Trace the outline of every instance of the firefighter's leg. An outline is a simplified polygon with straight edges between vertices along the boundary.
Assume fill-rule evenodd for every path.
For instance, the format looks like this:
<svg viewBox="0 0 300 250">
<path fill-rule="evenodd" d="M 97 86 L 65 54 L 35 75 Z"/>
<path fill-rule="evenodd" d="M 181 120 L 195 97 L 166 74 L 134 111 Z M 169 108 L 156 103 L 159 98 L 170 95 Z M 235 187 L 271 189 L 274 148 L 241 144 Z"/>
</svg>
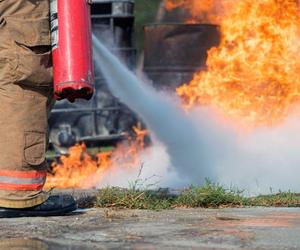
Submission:
<svg viewBox="0 0 300 250">
<path fill-rule="evenodd" d="M 51 91 L 52 76 L 50 48 L 49 13 L 49 0 L 0 0 L 0 120 L 0 207 L 11 208 L 29 208 L 43 203 L 48 199 L 48 195 L 42 190 L 46 179 L 47 165 L 45 159 L 45 154 L 47 142 L 47 115 L 53 102 Z"/>
</svg>

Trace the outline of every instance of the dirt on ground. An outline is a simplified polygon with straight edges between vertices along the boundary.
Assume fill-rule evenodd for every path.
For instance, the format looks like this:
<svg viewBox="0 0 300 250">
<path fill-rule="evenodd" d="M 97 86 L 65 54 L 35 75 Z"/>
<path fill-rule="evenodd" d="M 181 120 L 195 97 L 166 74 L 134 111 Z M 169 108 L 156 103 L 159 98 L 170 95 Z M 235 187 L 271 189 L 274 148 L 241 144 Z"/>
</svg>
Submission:
<svg viewBox="0 0 300 250">
<path fill-rule="evenodd" d="M 79 210 L 72 214 L 64 217 L 32 218 L 0 219 L 1 234 L 0 249 L 123 249 L 300 249 L 300 209 L 292 208 L 249 208 L 227 209 L 178 209 L 158 211 L 101 209 L 95 209 Z"/>
</svg>

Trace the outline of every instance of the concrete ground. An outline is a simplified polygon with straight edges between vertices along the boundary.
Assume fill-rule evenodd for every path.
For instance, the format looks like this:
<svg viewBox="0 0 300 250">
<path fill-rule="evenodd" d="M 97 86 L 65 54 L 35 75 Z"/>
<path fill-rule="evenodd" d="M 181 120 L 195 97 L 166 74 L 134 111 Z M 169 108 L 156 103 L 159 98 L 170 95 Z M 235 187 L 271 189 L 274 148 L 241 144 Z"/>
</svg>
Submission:
<svg viewBox="0 0 300 250">
<path fill-rule="evenodd" d="M 292 208 L 241 208 L 237 209 L 179 209 L 159 211 L 131 210 L 91 209 L 76 212 L 66 217 L 32 218 L 0 219 L 1 234 L 0 249 L 111 249 L 242 249 L 300 249 L 300 209 Z"/>
</svg>

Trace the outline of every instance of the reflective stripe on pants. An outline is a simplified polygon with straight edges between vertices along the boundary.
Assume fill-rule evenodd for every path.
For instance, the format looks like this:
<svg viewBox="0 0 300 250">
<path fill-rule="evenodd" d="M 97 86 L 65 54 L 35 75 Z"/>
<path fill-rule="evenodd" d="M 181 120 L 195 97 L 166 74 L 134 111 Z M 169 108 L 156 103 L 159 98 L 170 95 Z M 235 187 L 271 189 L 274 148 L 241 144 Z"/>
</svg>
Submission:
<svg viewBox="0 0 300 250">
<path fill-rule="evenodd" d="M 4 170 L 0 170 L 0 189 L 9 190 L 35 191 L 42 190 L 44 184 L 46 179 L 47 172 L 45 171 L 16 171 Z"/>
</svg>

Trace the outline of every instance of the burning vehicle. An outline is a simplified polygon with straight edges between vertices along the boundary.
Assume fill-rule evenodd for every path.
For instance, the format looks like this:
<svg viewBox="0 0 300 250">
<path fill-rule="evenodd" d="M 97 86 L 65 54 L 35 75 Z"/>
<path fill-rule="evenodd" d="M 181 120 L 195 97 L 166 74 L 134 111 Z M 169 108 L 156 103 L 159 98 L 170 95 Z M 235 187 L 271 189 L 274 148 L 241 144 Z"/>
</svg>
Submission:
<svg viewBox="0 0 300 250">
<path fill-rule="evenodd" d="M 297 1 L 285 1 L 265 0 L 254 4 L 251 0 L 230 1 L 209 0 L 205 1 L 191 0 L 166 0 L 164 8 L 168 10 L 177 11 L 183 19 L 181 23 L 175 14 L 176 23 L 167 13 L 158 24 L 146 25 L 144 29 L 145 34 L 144 51 L 144 72 L 153 82 L 154 88 L 170 90 L 176 93 L 182 102 L 181 108 L 187 111 L 196 106 L 209 107 L 217 111 L 218 118 L 234 123 L 239 133 L 263 127 L 271 128 L 283 121 L 291 114 L 297 114 L 299 98 L 299 79 L 297 75 L 300 68 L 300 61 L 298 56 L 300 31 L 299 5 Z M 63 158 L 63 164 L 55 167 L 57 175 L 53 172 L 53 179 L 49 178 L 49 182 L 55 183 L 56 176 L 60 176 L 59 172 L 65 169 L 63 176 L 72 176 L 79 169 L 93 169 L 88 173 L 78 174 L 80 182 L 69 186 L 74 187 L 86 186 L 86 181 L 96 172 L 100 173 L 97 178 L 101 183 L 102 171 L 113 170 L 114 162 L 126 162 L 127 152 L 131 152 L 131 164 L 137 168 L 143 162 L 133 160 L 144 148 L 139 140 L 129 139 L 129 143 L 125 144 L 125 151 L 119 151 L 117 146 L 116 151 L 102 152 L 95 158 L 88 156 L 84 146 L 74 148 L 75 159 L 76 165 L 67 161 L 72 158 Z M 81 127 L 60 124 L 51 141 L 69 139 L 65 145 L 72 145 L 77 141 L 75 131 Z M 84 109 L 84 117 L 78 119 L 72 124 L 96 124 L 92 122 Z M 137 120 L 134 115 L 130 123 L 126 114 L 125 127 L 130 128 L 134 126 Z M 104 138 L 95 133 L 90 134 L 88 138 L 80 137 L 88 141 Z M 102 95 L 100 103 L 105 101 L 106 92 L 98 91 L 95 96 Z M 137 135 L 147 133 L 144 129 L 139 128 L 134 131 Z M 108 102 L 104 107 L 115 110 L 115 106 Z M 115 135 L 109 132 L 107 125 L 103 131 L 109 136 Z M 104 44 L 111 44 L 105 40 L 111 36 L 106 35 L 102 40 Z M 116 111 L 116 120 L 120 119 L 122 112 Z M 102 111 L 96 111 L 97 115 L 110 113 Z M 100 128 L 105 124 L 105 119 L 99 122 Z M 87 163 L 80 156 L 86 156 Z M 138 146 L 139 150 L 130 150 Z M 111 10 L 110 4 L 106 10 Z M 117 125 L 110 131 L 115 131 Z M 245 155 L 248 160 L 248 150 Z M 122 50 L 125 54 L 129 50 Z"/>
<path fill-rule="evenodd" d="M 103 177 L 103 173 L 110 168 L 112 172 L 117 161 L 119 168 L 129 169 L 143 164 L 139 155 L 145 148 L 145 140 L 149 132 L 141 127 L 135 127 L 138 122 L 137 116 L 111 95 L 106 83 L 100 72 L 96 71 L 96 92 L 91 101 L 79 100 L 72 104 L 67 101 L 57 102 L 50 118 L 50 140 L 54 148 L 61 153 L 68 153 L 68 155 L 62 156 L 59 161 L 52 164 L 52 172 L 47 181 L 47 187 L 70 188 L 88 188 L 96 186 Z M 153 82 L 155 88 L 173 91 L 184 82 L 191 80 L 195 72 L 206 68 L 207 51 L 220 43 L 219 25 L 206 24 L 164 23 L 162 24 L 152 24 L 144 26 L 144 72 Z M 135 52 L 132 41 L 134 18 L 133 11 L 134 1 L 112 1 L 100 0 L 93 3 L 92 10 L 92 26 L 94 35 L 102 41 L 110 50 L 121 58 L 129 68 L 133 69 L 135 65 Z M 86 145 L 110 145 L 125 138 L 124 143 L 118 143 L 115 149 L 101 152 L 94 156 L 89 155 Z M 160 54 L 160 60 L 157 60 L 157 54 Z M 86 143 L 74 146 L 78 142 Z M 128 134 L 128 130 L 133 132 Z M 172 82 L 168 81 L 173 78 Z"/>
</svg>

